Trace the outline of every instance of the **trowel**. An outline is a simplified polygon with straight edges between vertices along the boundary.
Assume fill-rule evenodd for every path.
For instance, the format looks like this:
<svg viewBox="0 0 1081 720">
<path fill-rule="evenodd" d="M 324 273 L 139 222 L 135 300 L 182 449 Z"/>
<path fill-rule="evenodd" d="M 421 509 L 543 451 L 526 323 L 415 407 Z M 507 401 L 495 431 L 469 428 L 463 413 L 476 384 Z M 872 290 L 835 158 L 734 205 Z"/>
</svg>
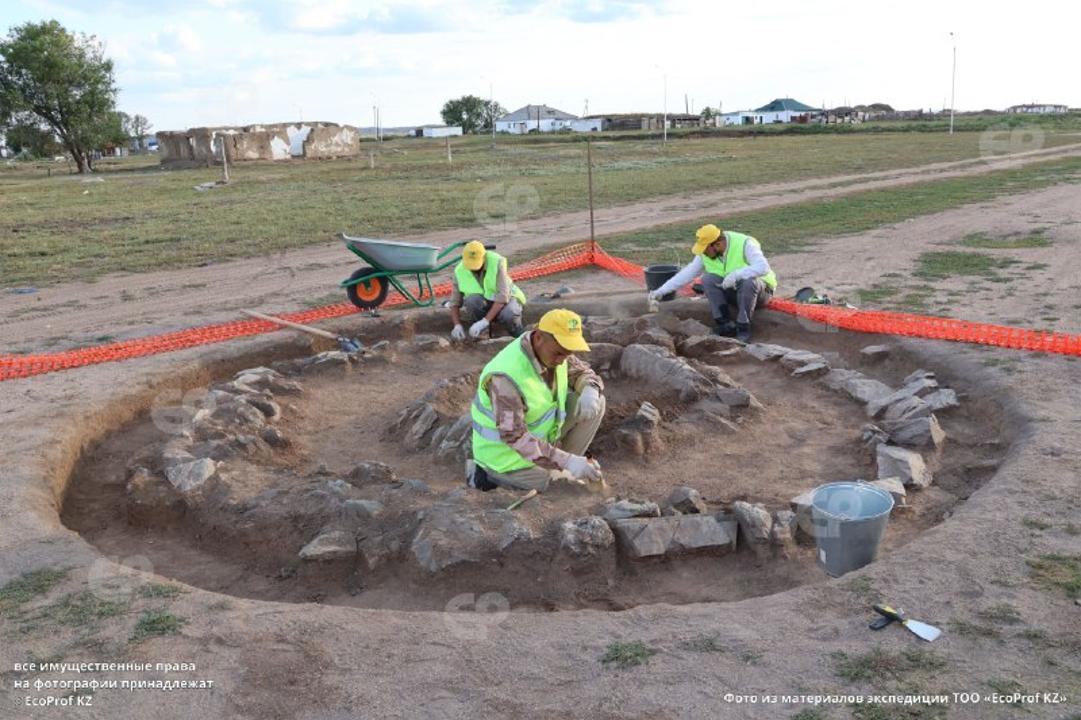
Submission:
<svg viewBox="0 0 1081 720">
<path fill-rule="evenodd" d="M 929 642 L 934 641 L 943 633 L 940 629 L 929 624 L 907 618 L 902 609 L 895 609 L 890 606 L 882 604 L 876 604 L 872 608 L 882 616 L 871 623 L 869 627 L 873 630 L 880 630 L 895 621 L 899 622 L 919 638 Z"/>
</svg>

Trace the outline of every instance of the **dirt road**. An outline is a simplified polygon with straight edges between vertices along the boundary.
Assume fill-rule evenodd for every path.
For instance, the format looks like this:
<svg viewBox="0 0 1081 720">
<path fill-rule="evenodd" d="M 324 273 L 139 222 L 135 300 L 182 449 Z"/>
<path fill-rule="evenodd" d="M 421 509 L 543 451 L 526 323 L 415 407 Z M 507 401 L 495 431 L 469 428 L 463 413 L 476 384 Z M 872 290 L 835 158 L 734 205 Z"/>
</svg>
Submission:
<svg viewBox="0 0 1081 720">
<path fill-rule="evenodd" d="M 336 286 L 357 265 L 351 255 L 336 242 L 273 255 L 194 268 L 105 277 L 96 282 L 43 287 L 32 295 L 0 294 L 0 353 L 56 351 L 82 345 L 92 345 L 237 318 L 239 308 L 248 307 L 271 312 L 281 312 L 343 301 L 344 295 Z M 638 230 L 662 224 L 710 218 L 803 201 L 832 198 L 859 192 L 954 177 L 977 175 L 1029 163 L 1081 155 L 1081 143 L 1016 154 L 999 159 L 980 159 L 926 165 L 908 169 L 769 184 L 691 196 L 669 197 L 597 210 L 595 222 L 598 235 Z M 513 227 L 474 227 L 436 232 L 421 238 L 404 238 L 444 246 L 454 242 L 479 238 L 497 242 L 501 252 L 511 253 L 530 247 L 588 239 L 588 212 L 570 212 L 524 221 Z"/>
</svg>

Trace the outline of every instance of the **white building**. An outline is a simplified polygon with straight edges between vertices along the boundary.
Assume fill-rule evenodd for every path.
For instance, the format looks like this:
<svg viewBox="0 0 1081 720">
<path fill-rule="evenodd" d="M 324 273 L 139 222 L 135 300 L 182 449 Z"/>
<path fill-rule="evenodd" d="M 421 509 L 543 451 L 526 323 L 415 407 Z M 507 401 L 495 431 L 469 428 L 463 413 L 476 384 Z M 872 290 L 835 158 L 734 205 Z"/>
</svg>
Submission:
<svg viewBox="0 0 1081 720">
<path fill-rule="evenodd" d="M 570 121 L 570 128 L 577 132 L 600 132 L 603 128 L 603 118 L 583 118 Z"/>
<path fill-rule="evenodd" d="M 417 129 L 417 135 L 428 138 L 438 138 L 458 136 L 463 136 L 463 130 L 461 126 L 424 126 Z"/>
<path fill-rule="evenodd" d="M 1067 113 L 1069 108 L 1065 105 L 1049 104 L 1023 104 L 1009 107 L 1006 112 L 1010 113 L 1033 114 L 1054 114 Z"/>
<path fill-rule="evenodd" d="M 756 118 L 754 124 L 789 123 L 806 123 L 810 121 L 812 115 L 819 113 L 817 109 L 790 98 L 778 98 L 766 105 L 754 110 L 753 114 Z"/>
<path fill-rule="evenodd" d="M 552 132 L 567 129 L 573 129 L 573 121 L 578 120 L 577 116 L 543 105 L 528 105 L 496 119 L 496 131 L 514 134 L 524 134 L 530 132 Z"/>
</svg>

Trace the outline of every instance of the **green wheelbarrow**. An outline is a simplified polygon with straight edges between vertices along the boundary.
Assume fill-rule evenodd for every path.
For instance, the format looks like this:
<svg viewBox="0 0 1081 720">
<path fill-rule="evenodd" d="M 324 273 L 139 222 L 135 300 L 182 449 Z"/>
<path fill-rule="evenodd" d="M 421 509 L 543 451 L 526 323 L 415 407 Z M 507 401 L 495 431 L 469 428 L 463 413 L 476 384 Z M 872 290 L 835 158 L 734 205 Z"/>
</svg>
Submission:
<svg viewBox="0 0 1081 720">
<path fill-rule="evenodd" d="M 357 270 L 346 280 L 340 283 L 352 303 L 361 309 L 373 310 L 384 302 L 391 286 L 416 306 L 424 307 L 431 306 L 435 301 L 430 276 L 455 264 L 461 259 L 458 253 L 447 260 L 447 256 L 463 247 L 466 243 L 460 242 L 443 249 L 430 245 L 368 238 L 352 237 L 341 232 L 341 237 L 349 250 L 368 265 Z M 410 276 L 415 280 L 418 289 L 415 294 L 402 282 L 401 278 Z M 489 249 L 494 249 L 495 245 L 485 245 Z"/>
</svg>

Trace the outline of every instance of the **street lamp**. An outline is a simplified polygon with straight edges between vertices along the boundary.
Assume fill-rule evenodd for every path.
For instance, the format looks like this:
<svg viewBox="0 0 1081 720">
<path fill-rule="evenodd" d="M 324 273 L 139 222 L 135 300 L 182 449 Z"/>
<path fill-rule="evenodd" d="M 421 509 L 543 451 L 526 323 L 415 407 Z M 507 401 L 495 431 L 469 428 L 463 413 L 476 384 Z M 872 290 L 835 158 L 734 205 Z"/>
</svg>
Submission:
<svg viewBox="0 0 1081 720">
<path fill-rule="evenodd" d="M 952 51 L 951 91 L 951 103 L 950 121 L 949 134 L 954 134 L 955 93 L 956 63 L 956 39 L 954 33 L 949 32 L 953 46 Z"/>
<path fill-rule="evenodd" d="M 487 78 L 482 74 L 481 79 L 489 79 L 489 105 L 487 109 L 491 125 L 492 143 L 493 149 L 495 144 L 496 136 L 494 105 L 493 83 L 491 78 Z"/>
<path fill-rule="evenodd" d="M 666 145 L 667 139 L 667 74 L 665 70 L 658 65 L 655 65 L 655 68 L 661 70 L 663 75 L 663 128 L 662 143 Z"/>
</svg>

